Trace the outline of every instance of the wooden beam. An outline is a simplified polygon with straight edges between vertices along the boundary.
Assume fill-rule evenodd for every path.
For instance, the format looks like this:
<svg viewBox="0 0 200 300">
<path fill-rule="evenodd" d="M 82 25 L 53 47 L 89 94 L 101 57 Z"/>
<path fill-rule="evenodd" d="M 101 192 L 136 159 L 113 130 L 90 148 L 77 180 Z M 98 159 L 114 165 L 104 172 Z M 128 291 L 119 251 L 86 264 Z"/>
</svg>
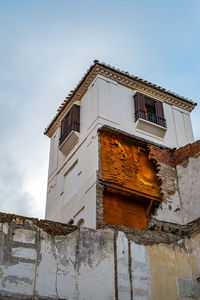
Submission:
<svg viewBox="0 0 200 300">
<path fill-rule="evenodd" d="M 149 195 L 135 190 L 130 188 L 124 187 L 115 183 L 113 183 L 100 179 L 100 183 L 102 183 L 104 188 L 107 189 L 112 190 L 117 193 L 122 194 L 126 193 L 126 195 L 134 196 L 134 195 L 142 197 L 147 199 L 151 201 L 152 200 L 158 202 L 162 201 L 160 200 L 162 199 L 152 196 Z"/>
</svg>

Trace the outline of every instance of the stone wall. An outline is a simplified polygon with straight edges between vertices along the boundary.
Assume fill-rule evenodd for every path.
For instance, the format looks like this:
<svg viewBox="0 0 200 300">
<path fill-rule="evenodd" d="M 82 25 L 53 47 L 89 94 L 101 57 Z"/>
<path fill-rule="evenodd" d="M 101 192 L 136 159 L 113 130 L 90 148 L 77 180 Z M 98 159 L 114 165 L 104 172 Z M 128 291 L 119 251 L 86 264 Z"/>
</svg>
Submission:
<svg viewBox="0 0 200 300">
<path fill-rule="evenodd" d="M 199 221 L 175 230 L 169 229 L 169 224 L 152 224 L 148 229 L 135 231 L 130 229 L 123 230 L 117 227 L 95 230 L 46 221 L 21 217 L 13 215 L 0 214 L 0 299 L 35 299 L 102 300 L 111 300 L 156 299 L 168 300 L 178 299 L 182 300 L 189 299 L 200 299 L 200 235 L 199 231 L 200 227 Z M 169 235 L 174 236 L 170 241 Z M 146 245 L 141 241 L 147 241 Z"/>
</svg>

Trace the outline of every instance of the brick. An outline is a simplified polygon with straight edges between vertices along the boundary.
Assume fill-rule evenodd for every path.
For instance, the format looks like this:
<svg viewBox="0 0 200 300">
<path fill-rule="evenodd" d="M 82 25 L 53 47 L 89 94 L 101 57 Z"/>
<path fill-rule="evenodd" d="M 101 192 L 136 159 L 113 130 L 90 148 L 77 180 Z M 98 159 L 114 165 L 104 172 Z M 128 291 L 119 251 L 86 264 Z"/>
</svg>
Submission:
<svg viewBox="0 0 200 300">
<path fill-rule="evenodd" d="M 177 165 L 181 164 L 184 160 L 189 159 L 191 157 L 192 157 L 196 158 L 200 156 L 200 141 L 198 141 L 192 144 L 189 144 L 179 149 L 174 152 L 174 156 L 176 165 Z"/>
</svg>

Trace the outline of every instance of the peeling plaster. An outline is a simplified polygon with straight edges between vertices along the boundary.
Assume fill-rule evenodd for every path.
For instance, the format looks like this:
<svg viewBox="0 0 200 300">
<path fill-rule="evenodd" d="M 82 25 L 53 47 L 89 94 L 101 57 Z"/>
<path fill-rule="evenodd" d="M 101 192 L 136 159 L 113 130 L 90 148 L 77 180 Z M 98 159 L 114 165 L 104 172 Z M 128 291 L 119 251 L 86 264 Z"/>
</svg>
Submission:
<svg viewBox="0 0 200 300">
<path fill-rule="evenodd" d="M 96 230 L 85 228 L 77 228 L 66 235 L 51 235 L 35 225 L 23 221 L 23 226 L 19 216 L 16 224 L 12 218 L 12 222 L 7 223 L 8 231 L 7 235 L 0 230 L 0 299 L 31 299 L 37 300 L 41 299 L 52 300 L 64 299 L 77 300 L 120 300 L 147 299 L 177 299 L 178 294 L 194 295 L 193 299 L 199 299 L 200 291 L 198 281 L 200 270 L 199 258 L 200 232 L 200 219 L 186 226 L 182 226 L 154 220 L 153 219 L 146 230 L 137 230 L 114 226 Z M 35 232 L 37 232 L 34 244 L 25 242 Z M 181 284 L 186 278 L 191 285 L 185 289 Z M 16 233 L 21 225 L 17 241 L 13 240 L 12 232 Z M 62 224 L 64 233 L 69 225 Z M 60 228 L 61 224 L 55 223 L 55 228 Z M 16 258 L 12 254 L 19 255 Z"/>
</svg>

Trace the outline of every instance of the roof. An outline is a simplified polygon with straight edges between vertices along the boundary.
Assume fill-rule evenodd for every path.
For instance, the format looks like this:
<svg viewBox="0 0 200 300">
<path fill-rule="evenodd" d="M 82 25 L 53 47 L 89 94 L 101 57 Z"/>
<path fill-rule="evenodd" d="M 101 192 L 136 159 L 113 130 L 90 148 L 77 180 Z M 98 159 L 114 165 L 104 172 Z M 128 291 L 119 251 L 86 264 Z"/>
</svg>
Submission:
<svg viewBox="0 0 200 300">
<path fill-rule="evenodd" d="M 60 125 L 61 120 L 73 102 L 80 100 L 87 90 L 89 86 L 98 74 L 100 74 L 113 80 L 120 84 L 130 88 L 134 90 L 137 90 L 158 98 L 164 102 L 169 104 L 178 106 L 190 112 L 192 111 L 196 104 L 192 100 L 170 91 L 157 85 L 133 75 L 131 75 L 127 72 L 122 71 L 104 63 L 100 63 L 98 60 L 94 60 L 93 64 L 89 68 L 75 88 L 75 89 L 71 91 L 66 98 L 61 104 L 58 109 L 56 114 L 51 122 L 47 127 L 44 132 L 45 135 L 51 137 Z"/>
</svg>

